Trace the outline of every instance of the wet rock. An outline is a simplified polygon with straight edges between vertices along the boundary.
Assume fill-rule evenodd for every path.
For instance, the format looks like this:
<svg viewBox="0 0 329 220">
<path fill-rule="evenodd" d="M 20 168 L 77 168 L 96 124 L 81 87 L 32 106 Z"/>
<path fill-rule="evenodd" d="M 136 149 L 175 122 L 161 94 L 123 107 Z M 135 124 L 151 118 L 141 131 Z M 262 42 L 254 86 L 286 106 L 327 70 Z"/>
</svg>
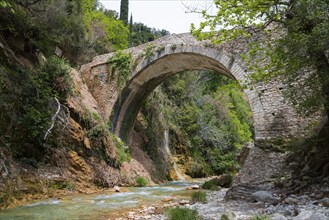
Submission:
<svg viewBox="0 0 329 220">
<path fill-rule="evenodd" d="M 190 185 L 191 189 L 195 190 L 200 188 L 200 186 L 198 185 L 192 185 L 191 187 Z"/>
<path fill-rule="evenodd" d="M 185 205 L 190 203 L 190 201 L 188 200 L 180 200 L 178 203 L 181 205 Z"/>
<path fill-rule="evenodd" d="M 256 200 L 257 202 L 261 201 L 262 202 L 273 202 L 274 200 L 274 196 L 273 198 L 272 192 L 268 191 L 258 191 L 254 193 L 252 193 L 252 198 Z"/>
<path fill-rule="evenodd" d="M 287 219 L 284 215 L 277 213 L 275 213 L 271 218 L 271 220 L 287 220 Z"/>
<path fill-rule="evenodd" d="M 173 201 L 174 197 L 167 197 L 161 200 L 164 202 L 169 202 Z"/>
<path fill-rule="evenodd" d="M 120 192 L 121 190 L 122 189 L 118 186 L 114 186 L 113 189 L 115 192 Z"/>
<path fill-rule="evenodd" d="M 329 197 L 327 198 L 322 199 L 322 205 L 325 207 L 329 207 Z"/>
</svg>

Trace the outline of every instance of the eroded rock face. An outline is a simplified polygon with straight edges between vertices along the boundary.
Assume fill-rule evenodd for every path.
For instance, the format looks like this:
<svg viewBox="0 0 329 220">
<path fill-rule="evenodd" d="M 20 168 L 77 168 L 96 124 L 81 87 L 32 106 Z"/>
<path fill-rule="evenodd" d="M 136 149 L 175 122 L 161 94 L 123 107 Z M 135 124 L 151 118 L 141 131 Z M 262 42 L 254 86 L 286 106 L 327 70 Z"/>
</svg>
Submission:
<svg viewBox="0 0 329 220">
<path fill-rule="evenodd" d="M 257 146 L 253 146 L 255 147 L 250 148 L 249 153 L 245 160 L 244 164 L 241 169 L 235 181 L 238 184 L 253 184 L 255 185 L 267 182 L 273 181 L 274 179 L 285 175 L 288 170 L 286 166 L 286 154 L 284 153 L 267 150 L 264 150 Z"/>
</svg>

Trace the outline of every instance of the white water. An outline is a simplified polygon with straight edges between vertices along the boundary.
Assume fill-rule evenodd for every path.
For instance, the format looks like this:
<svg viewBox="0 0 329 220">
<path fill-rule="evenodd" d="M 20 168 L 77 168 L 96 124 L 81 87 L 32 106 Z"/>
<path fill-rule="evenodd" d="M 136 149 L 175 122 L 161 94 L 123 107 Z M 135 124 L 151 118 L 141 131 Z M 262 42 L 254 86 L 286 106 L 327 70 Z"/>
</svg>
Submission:
<svg viewBox="0 0 329 220">
<path fill-rule="evenodd" d="M 166 130 L 164 132 L 164 145 L 165 149 L 168 154 L 171 159 L 172 157 L 172 155 L 170 151 L 169 144 L 169 132 L 170 131 Z M 176 174 L 180 181 L 181 180 L 186 180 L 184 176 L 181 174 L 175 161 L 173 161 L 173 168 Z"/>
</svg>

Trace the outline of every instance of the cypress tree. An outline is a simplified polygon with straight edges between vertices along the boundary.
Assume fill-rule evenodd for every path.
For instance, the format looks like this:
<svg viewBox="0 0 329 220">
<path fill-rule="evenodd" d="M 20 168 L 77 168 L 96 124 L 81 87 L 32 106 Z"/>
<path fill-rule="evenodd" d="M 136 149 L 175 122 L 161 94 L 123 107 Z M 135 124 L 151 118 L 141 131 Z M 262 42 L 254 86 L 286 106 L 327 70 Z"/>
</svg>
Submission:
<svg viewBox="0 0 329 220">
<path fill-rule="evenodd" d="M 133 21 L 133 17 L 131 13 L 129 24 L 129 47 L 133 46 L 132 45 L 132 35 Z"/>
<path fill-rule="evenodd" d="M 120 11 L 120 21 L 121 19 L 124 23 L 125 24 L 127 25 L 128 23 L 128 13 L 129 9 L 128 4 L 129 6 L 129 0 L 121 0 Z"/>
</svg>

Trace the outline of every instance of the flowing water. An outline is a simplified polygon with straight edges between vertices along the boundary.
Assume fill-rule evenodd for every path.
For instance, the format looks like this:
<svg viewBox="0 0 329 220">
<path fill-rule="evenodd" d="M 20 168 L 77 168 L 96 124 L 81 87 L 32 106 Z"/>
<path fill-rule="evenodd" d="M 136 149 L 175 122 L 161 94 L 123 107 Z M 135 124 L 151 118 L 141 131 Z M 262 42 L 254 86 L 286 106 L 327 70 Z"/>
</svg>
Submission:
<svg viewBox="0 0 329 220">
<path fill-rule="evenodd" d="M 153 205 L 161 203 L 161 200 L 169 196 L 174 196 L 177 198 L 187 198 L 190 194 L 190 192 L 185 190 L 189 185 L 196 184 L 179 181 L 173 181 L 162 185 L 147 187 L 132 187 L 126 188 L 126 192 L 115 193 L 111 192 L 107 193 L 87 195 L 81 194 L 62 197 L 59 199 L 54 198 L 45 200 L 38 201 L 22 206 L 1 211 L 0 216 L 0 220 L 46 220 L 57 220 L 67 219 L 71 220 L 78 219 L 82 220 L 103 219 L 109 219 L 118 213 L 127 211 L 134 208 L 138 208 L 144 205 Z"/>
<path fill-rule="evenodd" d="M 169 130 L 165 130 L 164 133 L 164 146 L 167 153 L 170 157 L 171 159 L 172 157 L 172 156 L 169 145 Z M 184 176 L 181 174 L 175 161 L 173 161 L 173 168 L 179 180 L 183 180 L 184 181 L 186 180 Z"/>
</svg>

